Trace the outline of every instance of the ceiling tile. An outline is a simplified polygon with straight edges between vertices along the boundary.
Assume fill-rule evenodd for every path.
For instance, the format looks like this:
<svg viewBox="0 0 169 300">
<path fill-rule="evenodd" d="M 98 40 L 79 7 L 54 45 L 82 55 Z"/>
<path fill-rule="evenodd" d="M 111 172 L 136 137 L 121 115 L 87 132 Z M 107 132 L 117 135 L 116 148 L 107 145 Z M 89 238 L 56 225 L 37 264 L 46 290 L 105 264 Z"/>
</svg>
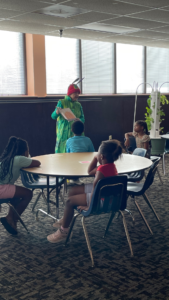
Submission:
<svg viewBox="0 0 169 300">
<path fill-rule="evenodd" d="M 159 28 L 157 28 L 151 31 L 154 31 L 164 33 L 168 33 L 169 35 L 169 24 L 168 26 L 164 26 Z"/>
<path fill-rule="evenodd" d="M 0 10 L 0 18 L 5 18 L 3 19 L 8 18 L 14 17 L 21 14 L 22 14 L 22 12 L 15 10 L 1 9 Z"/>
<path fill-rule="evenodd" d="M 126 17 L 120 17 L 118 18 L 110 19 L 106 21 L 103 22 L 106 24 L 116 25 L 123 26 L 136 28 L 143 29 L 149 29 L 158 27 L 163 26 L 164 26 L 164 23 L 157 22 L 145 20 L 140 19 L 136 18 Z"/>
<path fill-rule="evenodd" d="M 72 27 L 84 24 L 86 22 L 84 21 L 77 21 L 72 18 L 63 18 L 51 16 L 49 16 L 41 14 L 34 13 L 30 13 L 28 14 L 24 14 L 18 17 L 14 18 L 16 20 L 23 21 L 31 23 L 32 22 L 39 24 L 44 24 L 58 26 L 62 28 L 71 27 Z"/>
<path fill-rule="evenodd" d="M 123 2 L 133 4 L 141 5 L 154 8 L 158 8 L 163 7 L 168 5 L 168 0 L 147 0 L 149 1 L 145 0 L 115 0 L 118 2 Z"/>
<path fill-rule="evenodd" d="M 76 34 L 78 38 L 89 37 L 97 38 L 97 37 L 101 38 L 107 36 L 105 35 L 110 36 L 112 36 L 112 33 L 106 33 L 100 32 L 89 30 L 78 29 L 74 28 L 75 29 L 68 29 L 64 30 L 63 35 L 63 36 L 67 35 Z"/>
<path fill-rule="evenodd" d="M 141 31 L 133 33 L 130 34 L 130 33 L 127 35 L 139 37 L 145 38 L 144 37 L 148 38 L 157 39 L 169 39 L 169 33 L 168 35 L 165 33 L 152 31 L 144 30 L 145 31 Z"/>
<path fill-rule="evenodd" d="M 75 3 L 74 0 L 73 0 L 69 2 L 69 6 L 83 8 L 90 10 L 101 12 L 106 12 L 112 14 L 123 15 L 135 13 L 149 10 L 149 8 L 142 6 L 135 5 L 126 3 L 123 3 L 111 0 L 103 0 L 105 1 L 99 0 L 101 1 L 93 0 L 75 0 Z"/>
<path fill-rule="evenodd" d="M 47 32 L 56 31 L 56 27 L 47 25 L 43 25 L 32 23 L 28 23 L 16 21 L 8 20 L 9 21 L 4 20 L 6 21 L 0 21 L 0 30 L 3 30 L 12 31 L 25 33 L 42 34 L 46 34 Z"/>
<path fill-rule="evenodd" d="M 0 0 L 0 10 L 1 8 L 5 9 L 16 10 L 24 12 L 27 12 L 36 10 L 49 6 L 49 4 L 47 3 L 41 2 L 37 2 L 30 0 L 17 0 L 13 1 L 9 0 Z"/>
<path fill-rule="evenodd" d="M 91 11 L 86 13 L 85 13 L 74 16 L 73 19 L 79 21 L 77 20 L 82 20 L 92 23 L 90 22 L 95 22 L 100 21 L 107 20 L 111 18 L 111 19 L 113 18 L 117 18 L 117 15 L 112 15 L 104 13 L 97 12 Z"/>
<path fill-rule="evenodd" d="M 133 17 L 142 19 L 149 20 L 157 21 L 165 23 L 169 23 L 169 11 L 155 9 L 150 11 L 134 14 L 132 15 Z"/>
</svg>

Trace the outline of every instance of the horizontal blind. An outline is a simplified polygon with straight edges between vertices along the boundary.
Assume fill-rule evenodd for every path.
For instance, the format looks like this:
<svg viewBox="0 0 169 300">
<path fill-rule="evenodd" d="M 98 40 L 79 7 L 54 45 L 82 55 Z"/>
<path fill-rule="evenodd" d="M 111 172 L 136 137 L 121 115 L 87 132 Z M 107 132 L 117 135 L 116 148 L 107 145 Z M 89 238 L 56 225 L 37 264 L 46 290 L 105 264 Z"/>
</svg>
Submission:
<svg viewBox="0 0 169 300">
<path fill-rule="evenodd" d="M 135 93 L 137 88 L 139 84 L 144 82 L 144 47 L 142 46 L 135 45 L 121 44 L 117 44 L 116 47 L 117 62 L 116 66 L 117 78 L 117 93 Z M 141 85 L 141 86 L 138 91 L 138 92 L 143 93 L 144 91 L 144 85 Z"/>
<path fill-rule="evenodd" d="M 26 93 L 25 74 L 25 65 L 24 44 L 24 36 L 22 33 L 18 33 L 5 31 L 0 31 L 0 96 L 5 95 L 22 95 Z"/>
<path fill-rule="evenodd" d="M 45 39 L 46 63 L 46 74 L 47 90 L 47 94 L 66 94 L 68 86 L 77 78 L 78 78 L 80 73 L 79 68 L 79 40 L 75 39 L 46 36 Z"/>
<path fill-rule="evenodd" d="M 161 86 L 161 84 L 167 81 L 169 81 L 169 49 L 161 48 L 149 47 L 148 46 L 146 51 L 147 53 L 147 66 L 146 70 L 147 78 L 147 82 L 153 85 L 153 81 L 158 82 L 158 86 Z M 160 90 L 160 92 L 167 93 L 169 92 L 169 84 L 165 84 Z M 148 93 L 151 92 L 151 89 L 148 85 L 147 87 L 147 91 Z"/>
<path fill-rule="evenodd" d="M 82 83 L 82 87 L 83 93 L 94 94 L 101 94 L 114 93 L 114 44 L 105 42 L 96 41 L 92 41 L 82 40 L 82 77 L 85 77 Z"/>
</svg>

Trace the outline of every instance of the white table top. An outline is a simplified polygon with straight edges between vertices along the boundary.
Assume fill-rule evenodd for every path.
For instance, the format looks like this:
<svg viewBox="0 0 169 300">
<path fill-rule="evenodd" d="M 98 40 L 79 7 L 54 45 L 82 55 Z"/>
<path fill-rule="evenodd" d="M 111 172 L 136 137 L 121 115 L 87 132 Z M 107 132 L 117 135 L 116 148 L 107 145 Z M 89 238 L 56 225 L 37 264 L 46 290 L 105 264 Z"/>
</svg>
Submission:
<svg viewBox="0 0 169 300">
<path fill-rule="evenodd" d="M 67 177 L 76 176 L 83 177 L 88 176 L 87 170 L 90 162 L 97 153 L 98 152 L 90 153 L 74 153 L 52 154 L 34 157 L 34 159 L 41 161 L 41 166 L 34 168 L 28 168 L 22 169 L 28 172 L 37 174 L 42 175 L 48 175 L 63 176 Z M 142 170 L 149 168 L 152 164 L 151 160 L 143 157 L 127 154 L 123 154 L 121 158 L 115 162 L 117 168 L 118 174 L 124 174 Z"/>
<path fill-rule="evenodd" d="M 161 135 L 161 138 L 168 139 L 169 139 L 169 134 L 164 134 L 166 135 Z"/>
</svg>

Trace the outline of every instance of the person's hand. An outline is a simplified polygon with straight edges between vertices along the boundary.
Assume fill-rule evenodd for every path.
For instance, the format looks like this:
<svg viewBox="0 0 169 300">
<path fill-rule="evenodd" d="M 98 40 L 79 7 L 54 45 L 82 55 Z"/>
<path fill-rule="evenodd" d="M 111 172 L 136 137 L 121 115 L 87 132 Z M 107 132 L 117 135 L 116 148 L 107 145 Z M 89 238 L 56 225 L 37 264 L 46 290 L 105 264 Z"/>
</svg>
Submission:
<svg viewBox="0 0 169 300">
<path fill-rule="evenodd" d="M 56 113 L 58 116 L 60 113 L 61 108 L 57 108 Z"/>
<path fill-rule="evenodd" d="M 78 206 L 77 209 L 81 211 L 80 212 L 83 210 L 87 211 L 89 208 L 88 206 Z"/>
<path fill-rule="evenodd" d="M 126 138 L 126 140 L 124 144 L 127 148 L 131 145 L 130 144 L 129 138 Z"/>
</svg>

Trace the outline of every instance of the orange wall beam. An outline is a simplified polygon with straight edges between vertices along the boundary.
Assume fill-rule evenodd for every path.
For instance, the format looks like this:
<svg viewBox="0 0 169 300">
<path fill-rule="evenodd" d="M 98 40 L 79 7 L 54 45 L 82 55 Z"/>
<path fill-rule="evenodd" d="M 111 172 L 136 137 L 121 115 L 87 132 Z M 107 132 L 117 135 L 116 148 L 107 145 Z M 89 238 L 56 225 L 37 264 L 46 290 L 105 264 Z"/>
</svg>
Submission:
<svg viewBox="0 0 169 300">
<path fill-rule="evenodd" d="M 27 95 L 30 96 L 45 97 L 46 95 L 46 74 L 45 53 L 45 36 L 41 35 L 27 34 L 25 34 L 26 57 L 27 89 Z"/>
</svg>

